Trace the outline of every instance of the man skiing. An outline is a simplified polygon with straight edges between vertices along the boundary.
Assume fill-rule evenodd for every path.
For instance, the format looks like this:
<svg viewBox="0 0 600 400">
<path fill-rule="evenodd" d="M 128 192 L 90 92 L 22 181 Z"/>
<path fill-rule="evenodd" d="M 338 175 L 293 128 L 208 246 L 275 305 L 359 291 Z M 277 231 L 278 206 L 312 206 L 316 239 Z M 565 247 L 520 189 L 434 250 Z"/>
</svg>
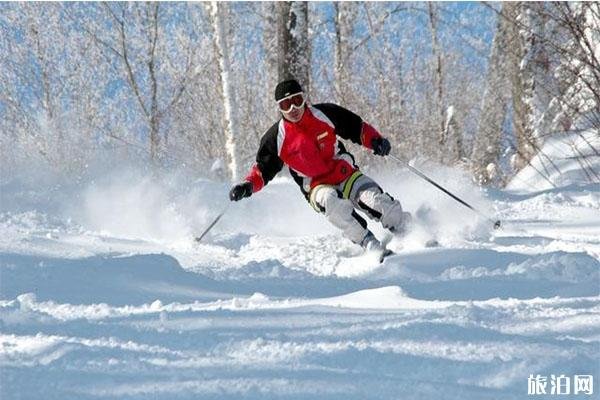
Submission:
<svg viewBox="0 0 600 400">
<path fill-rule="evenodd" d="M 293 79 L 280 82 L 275 88 L 275 98 L 282 116 L 262 137 L 255 162 L 244 182 L 234 185 L 229 194 L 231 201 L 238 201 L 260 190 L 286 165 L 305 197 L 316 211 L 324 214 L 328 221 L 342 231 L 344 236 L 365 249 L 379 252 L 381 258 L 389 253 L 367 228 L 367 223 L 355 210 L 361 210 L 371 219 L 381 222 L 385 228 L 397 234 L 403 234 L 411 217 L 409 213 L 403 211 L 400 203 L 387 193 L 373 180 L 360 172 L 353 157 L 338 138 L 346 139 L 372 150 L 376 155 L 387 156 L 391 149 L 390 142 L 379 134 L 376 129 L 352 112 L 335 104 L 325 103 L 312 105 L 308 102 L 300 84 Z"/>
</svg>

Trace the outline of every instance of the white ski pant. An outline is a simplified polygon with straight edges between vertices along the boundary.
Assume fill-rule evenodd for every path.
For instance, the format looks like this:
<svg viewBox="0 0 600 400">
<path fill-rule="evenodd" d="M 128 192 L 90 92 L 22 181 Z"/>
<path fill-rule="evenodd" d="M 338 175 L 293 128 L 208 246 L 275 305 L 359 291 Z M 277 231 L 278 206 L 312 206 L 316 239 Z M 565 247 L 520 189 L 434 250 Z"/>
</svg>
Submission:
<svg viewBox="0 0 600 400">
<path fill-rule="evenodd" d="M 357 209 L 364 212 L 371 219 L 381 222 L 385 229 L 400 232 L 404 230 L 405 218 L 400 203 L 382 190 L 376 182 L 359 171 L 357 171 L 344 181 L 337 185 L 319 185 L 312 189 L 309 195 L 309 201 L 316 210 L 324 214 L 330 223 L 340 229 L 346 237 L 355 243 L 360 243 L 368 232 L 366 221 L 356 212 Z"/>
</svg>

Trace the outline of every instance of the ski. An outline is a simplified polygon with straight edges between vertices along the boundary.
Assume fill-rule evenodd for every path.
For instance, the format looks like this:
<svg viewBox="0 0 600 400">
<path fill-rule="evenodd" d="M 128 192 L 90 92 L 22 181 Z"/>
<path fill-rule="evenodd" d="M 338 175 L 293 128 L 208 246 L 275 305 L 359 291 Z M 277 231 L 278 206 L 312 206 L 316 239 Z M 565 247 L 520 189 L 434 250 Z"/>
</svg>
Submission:
<svg viewBox="0 0 600 400">
<path fill-rule="evenodd" d="M 392 251 L 393 250 L 388 249 L 384 249 L 384 250 L 381 254 L 379 260 L 380 263 L 384 263 L 383 262 L 387 257 L 397 254 Z"/>
</svg>

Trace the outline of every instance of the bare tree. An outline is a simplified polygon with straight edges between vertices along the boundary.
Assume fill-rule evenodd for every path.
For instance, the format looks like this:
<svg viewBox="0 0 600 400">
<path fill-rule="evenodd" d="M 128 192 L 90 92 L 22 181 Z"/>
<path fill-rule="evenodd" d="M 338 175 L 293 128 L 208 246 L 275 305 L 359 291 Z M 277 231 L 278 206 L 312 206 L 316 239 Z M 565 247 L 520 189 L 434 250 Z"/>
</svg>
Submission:
<svg viewBox="0 0 600 400">
<path fill-rule="evenodd" d="M 436 92 L 434 104 L 435 107 L 439 116 L 438 127 L 439 125 L 439 138 L 440 144 L 444 144 L 446 140 L 444 133 L 444 125 L 445 120 L 444 115 L 444 97 L 443 60 L 443 54 L 439 44 L 437 24 L 438 19 L 436 3 L 430 2 L 428 4 L 429 23 L 432 40 L 432 49 L 435 69 L 434 73 L 435 91 Z"/>
<path fill-rule="evenodd" d="M 455 107 L 448 104 L 447 100 L 448 96 L 445 92 L 445 77 L 446 73 L 445 58 L 444 52 L 440 44 L 438 24 L 440 20 L 438 6 L 432 2 L 428 2 L 428 7 L 429 25 L 431 33 L 432 43 L 432 51 L 434 60 L 433 65 L 435 66 L 434 77 L 435 99 L 433 103 L 438 117 L 437 123 L 439 135 L 438 139 L 439 143 L 439 161 L 446 163 L 456 163 L 462 156 L 462 133 L 457 119 Z"/>
<path fill-rule="evenodd" d="M 514 49 L 509 50 L 510 64 L 510 75 L 512 87 L 513 124 L 515 132 L 517 152 L 512 162 L 514 169 L 519 170 L 524 167 L 539 150 L 539 135 L 538 124 L 550 101 L 549 83 L 552 78 L 550 61 L 543 38 L 547 37 L 545 30 L 549 22 L 545 16 L 545 3 L 518 3 L 516 20 L 522 25 L 510 24 L 516 38 Z"/>
<path fill-rule="evenodd" d="M 279 42 L 278 69 L 279 80 L 289 79 L 294 76 L 307 91 L 310 87 L 310 63 L 311 57 L 308 36 L 308 4 L 304 1 L 294 1 L 290 2 L 278 2 L 278 38 Z"/>
<path fill-rule="evenodd" d="M 190 40 L 179 43 L 180 47 L 173 44 L 179 37 L 171 37 L 167 32 L 166 24 L 170 18 L 165 14 L 170 10 L 159 3 L 103 3 L 102 8 L 104 17 L 109 20 L 98 20 L 88 17 L 77 16 L 83 30 L 91 36 L 96 44 L 103 50 L 106 62 L 111 63 L 115 60 L 119 66 L 117 71 L 124 79 L 137 106 L 148 132 L 149 142 L 149 154 L 152 161 L 157 162 L 160 155 L 161 140 L 167 141 L 168 130 L 162 128 L 162 123 L 180 100 L 191 78 L 194 74 L 195 49 Z M 112 28 L 107 31 L 105 23 Z"/>
<path fill-rule="evenodd" d="M 334 89 L 337 102 L 341 104 L 346 101 L 350 93 L 349 86 L 350 75 L 349 72 L 350 56 L 352 49 L 352 39 L 354 30 L 354 26 L 358 12 L 357 7 L 357 3 L 351 2 L 334 2 L 334 6 L 335 18 L 334 22 L 335 30 L 335 41 L 334 54 L 335 58 L 334 75 Z"/>
<path fill-rule="evenodd" d="M 230 176 L 233 181 L 237 181 L 240 173 L 238 165 L 238 158 L 236 140 L 239 133 L 238 126 L 238 120 L 234 110 L 234 103 L 232 81 L 232 71 L 229 50 L 228 27 L 227 29 L 228 17 L 228 4 L 214 1 L 210 3 L 210 13 L 214 31 L 214 40 L 215 52 L 218 62 L 222 102 L 224 106 L 224 111 L 223 115 L 226 140 L 226 151 L 228 158 L 228 168 L 230 172 Z"/>
<path fill-rule="evenodd" d="M 90 48 L 90 42 L 74 28 L 64 17 L 65 4 L 50 4 L 16 3 L 12 5 L 4 5 L 0 18 L 0 108 L 1 146 L 3 166 L 16 165 L 19 157 L 24 157 L 30 165 L 38 157 L 48 166 L 56 170 L 76 171 L 85 167 L 96 148 L 95 130 L 101 122 L 97 112 L 97 105 L 101 97 L 89 76 L 103 79 L 103 71 L 96 66 L 98 60 L 97 55 Z"/>
<path fill-rule="evenodd" d="M 472 155 L 472 167 L 475 178 L 481 184 L 488 184 L 500 178 L 499 158 L 501 151 L 500 147 L 507 106 L 511 96 L 506 67 L 509 62 L 506 50 L 515 45 L 514 29 L 510 19 L 516 17 L 517 3 L 506 2 L 502 6 L 502 12 L 507 18 L 498 18 L 496 32 L 493 40 L 487 76 L 487 84 L 483 100 L 482 113 L 474 143 Z"/>
<path fill-rule="evenodd" d="M 553 119 L 554 123 L 550 125 L 552 131 L 568 129 L 578 119 L 583 125 L 600 130 L 600 112 L 596 111 L 600 108 L 600 49 L 598 45 L 600 38 L 600 5 L 596 2 L 582 3 L 551 3 L 545 10 L 545 18 L 557 26 L 556 30 L 552 36 L 544 38 L 547 50 L 551 57 L 558 61 L 554 73 L 558 78 L 558 90 L 551 101 L 550 108 L 554 107 L 560 109 L 556 115 L 548 116 L 545 121 Z M 557 103 L 561 106 L 556 107 Z"/>
<path fill-rule="evenodd" d="M 271 94 L 278 80 L 278 54 L 277 50 L 278 46 L 278 24 L 277 20 L 278 16 L 278 10 L 277 3 L 275 2 L 266 1 L 266 2 L 261 3 L 264 19 L 263 43 L 265 51 L 265 65 L 267 86 L 266 91 Z"/>
</svg>

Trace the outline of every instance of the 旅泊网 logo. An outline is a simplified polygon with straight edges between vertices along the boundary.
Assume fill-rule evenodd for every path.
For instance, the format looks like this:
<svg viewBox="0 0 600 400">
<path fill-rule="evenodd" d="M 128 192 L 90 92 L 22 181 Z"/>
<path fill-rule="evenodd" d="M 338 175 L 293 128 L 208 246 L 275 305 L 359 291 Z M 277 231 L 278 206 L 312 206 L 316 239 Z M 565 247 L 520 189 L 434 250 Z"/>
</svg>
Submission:
<svg viewBox="0 0 600 400">
<path fill-rule="evenodd" d="M 552 374 L 548 376 L 538 374 L 536 375 L 531 374 L 528 379 L 528 395 L 592 395 L 594 390 L 593 383 L 594 380 L 592 375 L 575 375 L 572 377 L 562 374 L 558 375 Z"/>
</svg>

